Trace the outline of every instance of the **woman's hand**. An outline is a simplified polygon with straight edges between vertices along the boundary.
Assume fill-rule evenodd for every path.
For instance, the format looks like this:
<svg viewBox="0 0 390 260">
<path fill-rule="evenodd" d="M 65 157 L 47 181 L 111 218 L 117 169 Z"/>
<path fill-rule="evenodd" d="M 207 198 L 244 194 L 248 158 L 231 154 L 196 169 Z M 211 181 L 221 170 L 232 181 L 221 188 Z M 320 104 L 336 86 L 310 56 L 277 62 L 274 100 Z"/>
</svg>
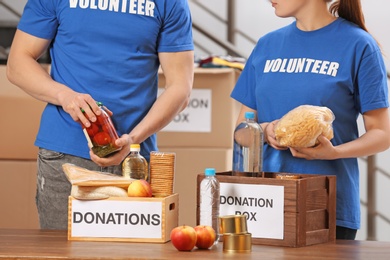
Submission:
<svg viewBox="0 0 390 260">
<path fill-rule="evenodd" d="M 266 125 L 263 131 L 264 131 L 264 142 L 265 142 L 272 147 L 277 150 L 286 150 L 289 148 L 281 146 L 280 146 L 275 137 L 275 130 L 274 130 L 276 123 L 280 120 L 274 120 Z"/>
<path fill-rule="evenodd" d="M 319 141 L 319 144 L 313 147 L 307 148 L 293 148 L 291 147 L 289 148 L 291 152 L 294 157 L 301 158 L 309 160 L 315 160 L 313 159 L 322 160 L 332 160 L 337 158 L 336 154 L 336 150 L 332 143 L 323 135 L 320 135 L 317 140 Z"/>
</svg>

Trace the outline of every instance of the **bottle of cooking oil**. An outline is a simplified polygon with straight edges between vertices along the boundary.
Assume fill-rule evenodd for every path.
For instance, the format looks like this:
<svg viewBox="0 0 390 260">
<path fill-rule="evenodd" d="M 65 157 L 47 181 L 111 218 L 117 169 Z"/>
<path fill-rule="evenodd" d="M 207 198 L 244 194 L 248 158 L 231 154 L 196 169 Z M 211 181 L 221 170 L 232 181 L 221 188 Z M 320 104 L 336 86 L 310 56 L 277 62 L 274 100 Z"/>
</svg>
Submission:
<svg viewBox="0 0 390 260">
<path fill-rule="evenodd" d="M 138 144 L 131 144 L 130 147 L 130 152 L 128 156 L 126 157 L 122 163 L 122 175 L 127 178 L 136 179 L 141 179 L 148 180 L 149 174 L 148 163 L 146 159 L 140 154 L 140 145 Z"/>
</svg>

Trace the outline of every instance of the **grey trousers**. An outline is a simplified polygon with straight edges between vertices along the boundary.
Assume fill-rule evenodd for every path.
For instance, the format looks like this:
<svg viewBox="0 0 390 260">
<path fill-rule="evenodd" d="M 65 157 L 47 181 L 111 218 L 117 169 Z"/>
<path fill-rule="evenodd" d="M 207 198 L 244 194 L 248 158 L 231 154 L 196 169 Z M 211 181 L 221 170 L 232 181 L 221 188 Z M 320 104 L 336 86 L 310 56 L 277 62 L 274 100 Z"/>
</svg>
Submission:
<svg viewBox="0 0 390 260">
<path fill-rule="evenodd" d="M 71 189 L 71 185 L 63 171 L 62 166 L 65 163 L 70 163 L 90 170 L 108 172 L 121 175 L 121 165 L 102 168 L 90 160 L 40 148 L 39 150 L 37 162 L 38 166 L 36 198 L 36 204 L 39 217 L 40 229 L 51 229 L 66 230 L 68 227 L 68 199 Z"/>
</svg>

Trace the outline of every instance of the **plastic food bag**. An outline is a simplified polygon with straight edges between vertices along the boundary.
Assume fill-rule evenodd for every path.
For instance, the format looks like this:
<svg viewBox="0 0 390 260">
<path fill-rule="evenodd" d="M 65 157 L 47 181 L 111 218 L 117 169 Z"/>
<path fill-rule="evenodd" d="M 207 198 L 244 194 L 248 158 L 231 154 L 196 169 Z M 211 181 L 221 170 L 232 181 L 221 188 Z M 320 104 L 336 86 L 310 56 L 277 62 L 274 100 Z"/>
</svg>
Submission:
<svg viewBox="0 0 390 260">
<path fill-rule="evenodd" d="M 317 137 L 322 134 L 330 140 L 333 138 L 333 131 L 332 124 L 335 118 L 334 114 L 330 109 L 326 107 L 307 105 L 302 105 L 286 113 L 275 126 L 275 136 L 280 146 L 291 147 L 312 147 L 318 144 Z"/>
<path fill-rule="evenodd" d="M 85 186 L 115 186 L 125 188 L 127 188 L 134 179 L 126 178 L 112 173 L 108 173 L 96 171 L 92 171 L 69 163 L 64 163 L 62 167 L 67 178 L 72 185 Z"/>
</svg>

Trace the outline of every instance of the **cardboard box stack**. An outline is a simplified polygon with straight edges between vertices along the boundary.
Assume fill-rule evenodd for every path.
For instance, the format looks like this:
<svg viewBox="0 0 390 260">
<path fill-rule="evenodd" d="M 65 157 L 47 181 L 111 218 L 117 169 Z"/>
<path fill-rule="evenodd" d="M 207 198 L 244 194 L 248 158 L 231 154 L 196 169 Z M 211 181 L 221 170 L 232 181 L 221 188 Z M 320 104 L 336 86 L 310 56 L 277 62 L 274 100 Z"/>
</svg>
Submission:
<svg viewBox="0 0 390 260">
<path fill-rule="evenodd" d="M 37 149 L 34 145 L 35 136 L 37 132 L 39 124 L 41 112 L 46 104 L 36 100 L 9 82 L 6 76 L 6 65 L 0 65 L 0 102 L 1 120 L 0 134 L 1 138 L 0 155 L 0 204 L 3 210 L 0 216 L 0 228 L 38 228 L 38 219 L 35 204 L 36 176 L 36 165 Z"/>
<path fill-rule="evenodd" d="M 176 152 L 176 169 L 174 185 L 174 192 L 179 194 L 179 225 L 190 225 L 195 226 L 196 222 L 196 182 L 197 174 L 204 172 L 204 169 L 210 167 L 215 168 L 217 172 L 228 171 L 232 169 L 232 162 L 233 134 L 239 110 L 239 104 L 229 97 L 239 75 L 237 70 L 229 68 L 195 68 L 194 83 L 189 105 L 172 123 L 157 134 L 157 138 L 159 150 L 165 152 Z M 164 75 L 160 72 L 159 77 L 159 86 L 163 87 L 165 83 Z"/>
</svg>

